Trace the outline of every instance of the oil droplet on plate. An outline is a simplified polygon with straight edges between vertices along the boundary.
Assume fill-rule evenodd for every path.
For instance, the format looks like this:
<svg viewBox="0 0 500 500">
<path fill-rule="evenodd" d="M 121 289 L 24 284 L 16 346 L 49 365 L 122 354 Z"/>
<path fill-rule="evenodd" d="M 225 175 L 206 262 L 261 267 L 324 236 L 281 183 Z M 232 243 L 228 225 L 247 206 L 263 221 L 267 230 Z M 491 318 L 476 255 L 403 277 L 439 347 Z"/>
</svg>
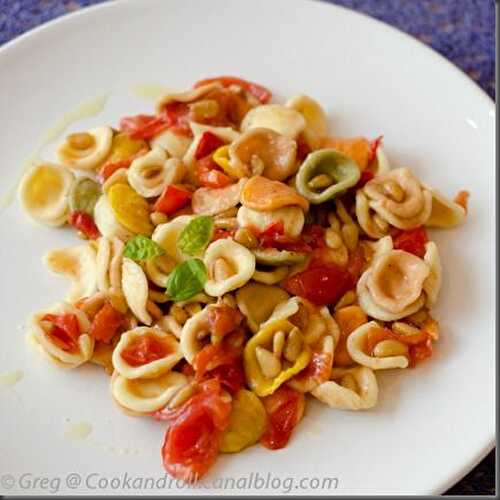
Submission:
<svg viewBox="0 0 500 500">
<path fill-rule="evenodd" d="M 18 383 L 23 377 L 24 375 L 22 371 L 20 370 L 15 370 L 8 372 L 0 373 L 0 387 L 11 387 Z"/>
<path fill-rule="evenodd" d="M 65 424 L 64 436 L 76 440 L 83 440 L 87 438 L 91 434 L 92 430 L 92 426 L 85 422 L 77 422 L 67 421 Z"/>
</svg>

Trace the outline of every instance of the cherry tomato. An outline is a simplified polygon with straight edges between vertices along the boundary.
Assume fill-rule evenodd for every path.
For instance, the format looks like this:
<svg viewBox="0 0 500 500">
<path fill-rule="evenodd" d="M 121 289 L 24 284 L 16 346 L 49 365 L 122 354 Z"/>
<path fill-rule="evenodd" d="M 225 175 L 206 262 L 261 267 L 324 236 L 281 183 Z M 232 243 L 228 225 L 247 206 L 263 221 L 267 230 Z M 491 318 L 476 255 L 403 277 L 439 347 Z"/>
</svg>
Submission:
<svg viewBox="0 0 500 500">
<path fill-rule="evenodd" d="M 171 102 L 162 108 L 160 115 L 166 123 L 166 125 L 171 131 L 180 135 L 192 136 L 192 132 L 189 125 L 190 117 L 189 119 L 190 109 L 188 103 L 178 102 Z"/>
<path fill-rule="evenodd" d="M 138 153 L 131 156 L 129 158 L 114 162 L 106 163 L 102 166 L 98 173 L 98 178 L 103 184 L 113 173 L 122 168 L 129 168 L 132 162 L 139 157 L 142 156 L 149 151 L 146 149 L 141 149 Z"/>
<path fill-rule="evenodd" d="M 154 205 L 154 210 L 165 213 L 166 215 L 170 215 L 187 205 L 190 201 L 192 196 L 191 192 L 174 185 L 167 185 L 163 192 Z"/>
<path fill-rule="evenodd" d="M 68 221 L 70 225 L 74 227 L 79 231 L 81 231 L 84 235 L 93 240 L 98 238 L 100 235 L 99 231 L 91 215 L 85 212 L 72 212 L 69 217 Z"/>
<path fill-rule="evenodd" d="M 326 243 L 324 238 L 325 232 L 325 228 L 318 224 L 308 224 L 303 227 L 302 237 L 307 244 L 313 249 L 322 248 L 326 247 Z"/>
<path fill-rule="evenodd" d="M 267 103 L 271 99 L 272 95 L 270 91 L 264 87 L 260 85 L 237 77 L 227 76 L 219 76 L 221 77 L 210 78 L 199 81 L 195 83 L 194 87 L 196 88 L 216 81 L 221 83 L 225 87 L 232 85 L 237 85 L 243 88 L 259 100 L 263 104 Z"/>
<path fill-rule="evenodd" d="M 162 449 L 163 464 L 166 471 L 177 479 L 181 479 L 187 482 L 195 482 L 205 474 L 214 463 L 218 455 L 221 432 L 226 429 L 230 422 L 231 403 L 222 397 L 220 384 L 217 380 L 212 379 L 200 384 L 198 392 L 177 409 L 157 412 L 152 415 L 157 419 L 171 421 L 170 426 L 167 431 Z"/>
<path fill-rule="evenodd" d="M 229 238 L 233 238 L 235 234 L 236 230 L 235 229 L 215 228 L 213 232 L 212 239 L 212 241 L 215 241 L 219 239 Z"/>
<path fill-rule="evenodd" d="M 206 373 L 220 366 L 232 364 L 239 355 L 237 351 L 228 348 L 221 343 L 219 344 L 208 344 L 199 351 L 195 356 L 193 360 L 192 365 L 195 371 L 197 381 L 203 379 Z"/>
<path fill-rule="evenodd" d="M 224 304 L 223 304 L 208 308 L 208 321 L 210 333 L 219 337 L 223 337 L 236 329 L 243 321 L 244 317 L 239 310 Z"/>
<path fill-rule="evenodd" d="M 356 185 L 352 189 L 355 191 L 363 187 L 376 176 L 375 175 L 374 173 L 368 170 L 363 170 L 365 171 L 362 171 L 359 179 Z"/>
<path fill-rule="evenodd" d="M 287 386 L 282 386 L 272 394 L 262 399 L 265 408 L 268 415 L 268 428 L 260 440 L 261 444 L 267 448 L 272 449 L 279 449 L 285 447 L 289 440 L 294 429 L 302 417 L 305 402 L 304 395 L 297 391 Z"/>
<path fill-rule="evenodd" d="M 236 394 L 239 390 L 245 386 L 246 379 L 241 356 L 231 364 L 227 365 L 221 365 L 210 371 L 210 376 L 211 376 L 218 380 L 222 387 L 228 391 L 232 395 Z"/>
<path fill-rule="evenodd" d="M 121 326 L 123 325 L 125 319 L 125 315 L 116 310 L 109 302 L 106 302 L 93 318 L 90 330 L 89 335 L 95 339 L 108 344 L 116 334 Z"/>
<path fill-rule="evenodd" d="M 330 353 L 322 352 L 313 352 L 308 366 L 292 379 L 301 382 L 312 380 L 318 385 L 328 380 L 329 380 L 331 374 L 333 362 L 333 358 Z"/>
<path fill-rule="evenodd" d="M 134 339 L 121 353 L 121 357 L 130 365 L 135 367 L 144 365 L 165 357 L 170 352 L 167 346 L 151 335 L 147 335 Z"/>
<path fill-rule="evenodd" d="M 410 367 L 415 367 L 419 363 L 431 357 L 433 352 L 432 341 L 430 334 L 425 341 L 415 345 L 409 346 Z"/>
<path fill-rule="evenodd" d="M 152 115 L 146 115 L 143 114 L 134 116 L 122 118 L 120 122 L 120 130 L 130 136 L 131 139 L 138 140 L 149 140 L 162 131 L 167 128 L 167 123 L 164 118 Z"/>
<path fill-rule="evenodd" d="M 317 305 L 322 305 L 335 304 L 341 297 L 345 293 L 351 288 L 352 278 L 350 273 L 346 269 L 332 263 L 325 265 L 319 265 L 315 267 L 311 267 L 286 279 L 284 283 L 284 287 L 290 294 L 299 296 L 307 299 Z"/>
<path fill-rule="evenodd" d="M 300 252 L 309 252 L 312 248 L 301 238 L 294 238 L 284 234 L 284 222 L 280 220 L 270 224 L 261 232 L 258 235 L 260 246 L 264 248 L 274 248 L 280 250 L 284 250 Z"/>
<path fill-rule="evenodd" d="M 384 135 L 380 135 L 370 143 L 370 150 L 369 154 L 368 163 L 369 164 L 375 160 L 377 151 L 383 140 Z"/>
<path fill-rule="evenodd" d="M 463 207 L 466 213 L 467 213 L 468 207 L 468 200 L 470 196 L 470 192 L 463 190 L 462 190 L 458 192 L 453 201 Z"/>
<path fill-rule="evenodd" d="M 195 152 L 195 159 L 199 160 L 213 153 L 217 149 L 226 143 L 217 136 L 212 133 L 207 131 L 203 133 Z"/>
<path fill-rule="evenodd" d="M 212 157 L 208 155 L 197 162 L 195 173 L 198 184 L 202 186 L 216 189 L 228 186 L 232 183 L 231 179 L 226 174 L 222 172 L 218 165 L 213 161 Z"/>
<path fill-rule="evenodd" d="M 42 317 L 42 320 L 52 323 L 52 328 L 47 334 L 52 341 L 64 351 L 73 351 L 77 349 L 77 343 L 80 332 L 79 324 L 76 315 L 67 313 L 59 315 L 51 314 L 47 314 Z"/>
<path fill-rule="evenodd" d="M 414 229 L 395 232 L 393 240 L 394 249 L 401 250 L 411 253 L 421 258 L 423 258 L 426 252 L 425 246 L 428 241 L 427 233 L 424 227 L 421 226 Z"/>
</svg>

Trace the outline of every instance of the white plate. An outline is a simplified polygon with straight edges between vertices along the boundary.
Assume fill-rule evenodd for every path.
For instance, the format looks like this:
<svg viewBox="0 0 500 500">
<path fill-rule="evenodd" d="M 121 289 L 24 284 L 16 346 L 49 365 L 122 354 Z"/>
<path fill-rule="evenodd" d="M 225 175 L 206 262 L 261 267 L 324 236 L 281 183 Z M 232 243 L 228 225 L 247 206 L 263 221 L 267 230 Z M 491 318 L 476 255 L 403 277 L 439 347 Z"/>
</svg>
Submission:
<svg viewBox="0 0 500 500">
<path fill-rule="evenodd" d="M 105 123 L 116 124 L 121 115 L 151 110 L 153 104 L 126 94 L 127 88 L 147 82 L 160 82 L 183 90 L 201 77 L 223 74 L 237 74 L 271 87 L 279 101 L 301 91 L 316 97 L 330 113 L 332 132 L 339 135 L 385 136 L 386 150 L 393 164 L 411 166 L 425 181 L 451 196 L 462 187 L 471 191 L 468 222 L 457 230 L 431 232 L 441 249 L 446 274 L 437 313 L 443 329 L 432 360 L 412 370 L 380 374 L 381 398 L 375 410 L 360 413 L 333 411 L 319 404 L 309 404 L 306 416 L 287 448 L 273 453 L 257 446 L 240 454 L 221 457 L 207 479 L 273 473 L 276 483 L 288 477 L 338 478 L 337 490 L 292 488 L 294 494 L 425 494 L 442 492 L 470 470 L 493 446 L 495 433 L 494 418 L 494 107 L 492 101 L 455 67 L 413 39 L 381 23 L 350 11 L 316 2 L 293 0 L 212 0 L 206 3 L 193 0 L 125 0 L 87 9 L 27 34 L 0 50 L 1 184 L 4 191 L 13 183 L 41 137 L 62 115 L 83 101 L 114 91 L 104 112 L 69 129 Z M 127 417 L 116 409 L 109 396 L 106 378 L 100 370 L 90 367 L 69 372 L 53 368 L 27 347 L 18 327 L 29 314 L 64 296 L 65 282 L 47 274 L 39 259 L 48 249 L 77 242 L 73 233 L 34 226 L 14 203 L 3 212 L 0 219 L 1 371 L 22 370 L 25 378 L 14 387 L 0 389 L 2 438 L 0 472 L 25 476 L 25 490 L 17 483 L 10 492 L 44 493 L 43 485 L 33 486 L 34 477 L 65 477 L 69 472 L 96 473 L 108 479 L 124 475 L 161 477 L 160 451 L 165 426 L 152 421 Z M 88 421 L 94 429 L 86 441 L 72 441 L 63 436 L 64 421 Z M 90 476 L 89 483 L 73 491 L 61 481 L 59 493 L 96 493 L 97 476 Z M 258 484 L 256 489 L 230 489 L 216 493 L 281 493 L 288 485 L 273 490 Z M 127 487 L 125 483 L 112 492 L 162 494 L 177 491 Z"/>
</svg>

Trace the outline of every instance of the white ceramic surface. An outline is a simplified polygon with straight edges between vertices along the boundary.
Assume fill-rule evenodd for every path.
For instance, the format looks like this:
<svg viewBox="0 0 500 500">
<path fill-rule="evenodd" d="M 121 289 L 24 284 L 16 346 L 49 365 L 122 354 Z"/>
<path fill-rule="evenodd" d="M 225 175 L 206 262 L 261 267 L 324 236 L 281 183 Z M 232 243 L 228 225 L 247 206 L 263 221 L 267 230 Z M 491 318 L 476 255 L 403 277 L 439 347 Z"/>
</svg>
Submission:
<svg viewBox="0 0 500 500">
<path fill-rule="evenodd" d="M 1 184 L 4 193 L 15 181 L 42 136 L 63 115 L 84 101 L 112 91 L 104 113 L 73 126 L 69 130 L 105 123 L 116 124 L 121 115 L 151 110 L 153 104 L 126 93 L 133 85 L 156 81 L 181 90 L 200 78 L 222 74 L 240 75 L 272 88 L 278 101 L 302 91 L 317 98 L 330 113 L 332 132 L 339 135 L 385 136 L 386 150 L 393 165 L 410 165 L 426 182 L 453 196 L 462 187 L 471 191 L 469 218 L 464 226 L 452 231 L 431 231 L 441 250 L 446 275 L 436 313 L 443 330 L 432 360 L 412 370 L 379 374 L 381 400 L 374 410 L 359 413 L 335 411 L 319 404 L 309 404 L 306 416 L 286 449 L 271 452 L 257 446 L 240 454 L 221 457 L 207 479 L 272 473 L 276 477 L 338 477 L 338 489 L 292 490 L 294 494 L 425 494 L 442 492 L 472 468 L 492 447 L 495 435 L 494 412 L 494 274 L 494 106 L 491 100 L 455 67 L 413 39 L 370 18 L 318 2 L 297 0 L 212 0 L 208 3 L 194 0 L 123 0 L 98 6 L 61 19 L 25 35 L 0 50 Z M 66 283 L 44 271 L 40 258 L 48 249 L 77 242 L 72 232 L 36 226 L 23 215 L 17 202 L 4 209 L 0 218 L 0 301 L 0 371 L 22 370 L 25 376 L 16 386 L 0 388 L 1 432 L 0 474 L 27 475 L 24 490 L 16 483 L 11 493 L 47 493 L 40 484 L 32 487 L 35 477 L 63 477 L 77 471 L 85 480 L 76 491 L 61 482 L 59 493 L 169 494 L 176 490 L 119 487 L 95 490 L 99 476 L 84 477 L 95 472 L 106 478 L 143 475 L 158 478 L 163 474 L 159 453 L 165 425 L 123 415 L 110 400 L 106 376 L 94 366 L 67 372 L 51 366 L 26 346 L 20 326 L 29 314 L 64 296 Z M 85 441 L 64 438 L 65 420 L 91 423 L 93 431 Z M 282 493 L 287 487 L 231 490 L 224 493 Z M 185 490 L 181 493 L 210 493 L 210 489 Z"/>
</svg>

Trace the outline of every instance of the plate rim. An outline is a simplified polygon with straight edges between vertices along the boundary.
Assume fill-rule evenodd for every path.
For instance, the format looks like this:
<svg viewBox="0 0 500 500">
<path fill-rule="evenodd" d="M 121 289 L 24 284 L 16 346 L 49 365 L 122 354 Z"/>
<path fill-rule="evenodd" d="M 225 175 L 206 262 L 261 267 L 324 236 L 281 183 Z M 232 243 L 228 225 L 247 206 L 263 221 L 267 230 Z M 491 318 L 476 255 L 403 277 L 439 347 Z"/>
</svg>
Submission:
<svg viewBox="0 0 500 500">
<path fill-rule="evenodd" d="M 378 24 L 381 29 L 389 30 L 396 36 L 401 37 L 423 50 L 438 63 L 446 65 L 451 72 L 458 76 L 470 89 L 474 89 L 475 94 L 489 106 L 496 117 L 496 102 L 480 85 L 458 66 L 435 49 L 412 35 L 395 26 L 364 12 L 358 11 L 346 6 L 330 3 L 326 0 L 287 0 L 303 6 L 309 3 L 314 3 L 329 8 L 341 10 L 350 15 L 363 17 L 366 22 Z M 33 39 L 44 35 L 45 31 L 50 31 L 57 28 L 59 24 L 70 23 L 81 17 L 99 15 L 98 11 L 107 9 L 126 8 L 130 5 L 138 4 L 140 0 L 109 0 L 102 3 L 82 7 L 76 11 L 68 12 L 54 19 L 50 20 L 30 29 L 8 41 L 0 47 L 0 66 L 4 57 L 17 47 L 29 42 Z M 461 467 L 447 479 L 438 484 L 429 491 L 430 495 L 440 495 L 456 484 L 477 466 L 496 446 L 496 429 L 494 429 L 491 438 Z M 142 6 L 146 0 L 141 0 Z M 159 0 L 147 0 L 154 2 Z"/>
</svg>

